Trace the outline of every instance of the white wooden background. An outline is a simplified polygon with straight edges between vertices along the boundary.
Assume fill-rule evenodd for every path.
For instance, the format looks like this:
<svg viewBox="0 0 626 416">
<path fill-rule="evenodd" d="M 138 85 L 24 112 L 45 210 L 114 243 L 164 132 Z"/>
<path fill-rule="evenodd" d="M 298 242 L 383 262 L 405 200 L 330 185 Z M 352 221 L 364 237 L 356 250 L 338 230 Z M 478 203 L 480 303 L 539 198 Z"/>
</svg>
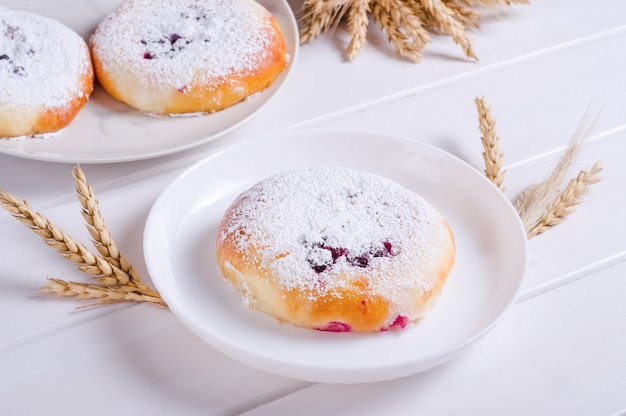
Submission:
<svg viewBox="0 0 626 416">
<path fill-rule="evenodd" d="M 260 134 L 290 129 L 336 127 L 384 132 L 416 138 L 447 150 L 481 170 L 481 151 L 474 98 L 485 95 L 498 122 L 508 172 L 506 183 L 509 198 L 546 174 L 576 128 L 590 100 L 604 105 L 602 115 L 579 167 L 603 160 L 603 180 L 592 188 L 574 214 L 563 223 L 530 241 L 530 266 L 519 301 L 493 331 L 458 358 L 428 372 L 393 381 L 360 385 L 313 384 L 274 376 L 247 367 L 216 352 L 190 333 L 170 312 L 147 305 L 120 305 L 73 312 L 78 303 L 34 293 L 50 277 L 79 279 L 78 272 L 10 216 L 0 211 L 0 414 L 7 415 L 212 415 L 276 415 L 485 414 L 607 415 L 626 414 L 626 222 L 623 218 L 626 206 L 626 2 L 619 0 L 534 0 L 530 6 L 518 7 L 472 32 L 480 63 L 468 61 L 449 38 L 436 37 L 418 66 L 395 59 L 382 36 L 372 33 L 369 44 L 353 63 L 345 62 L 342 50 L 348 36 L 340 30 L 302 46 L 294 74 L 283 89 L 257 117 L 221 139 L 178 155 L 137 162 L 82 166 L 94 188 L 104 216 L 118 244 L 143 275 L 147 276 L 142 253 L 142 232 L 149 209 L 162 189 L 190 164 L 226 144 Z M 87 241 L 73 190 L 70 164 L 38 162 L 0 154 L 0 188 L 24 198 L 70 234 Z M 301 1 L 292 0 L 293 10 L 299 10 Z"/>
</svg>

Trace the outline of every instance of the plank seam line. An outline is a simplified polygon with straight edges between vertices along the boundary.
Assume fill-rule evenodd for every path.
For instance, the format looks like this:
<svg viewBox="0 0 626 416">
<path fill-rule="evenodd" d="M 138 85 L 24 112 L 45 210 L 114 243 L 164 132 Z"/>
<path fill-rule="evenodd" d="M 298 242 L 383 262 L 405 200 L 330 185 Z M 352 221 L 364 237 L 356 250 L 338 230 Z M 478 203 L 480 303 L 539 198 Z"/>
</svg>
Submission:
<svg viewBox="0 0 626 416">
<path fill-rule="evenodd" d="M 536 163 L 549 158 L 555 158 L 563 152 L 567 147 L 569 143 L 566 144 L 542 153 L 507 165 L 505 164 L 504 168 L 509 172 L 522 168 L 529 164 Z M 607 138 L 613 135 L 626 132 L 626 125 L 611 128 L 600 133 L 592 135 L 589 139 L 587 146 L 593 143 Z"/>
<path fill-rule="evenodd" d="M 111 309 L 99 314 L 94 314 L 85 318 L 69 322 L 66 321 L 60 324 L 52 325 L 41 328 L 22 335 L 18 338 L 14 338 L 0 345 L 0 354 L 2 354 L 31 343 L 80 326 L 89 322 L 100 319 L 119 312 L 128 308 L 139 306 L 135 304 L 129 304 L 127 305 L 122 305 L 118 308 L 111 308 Z M 88 314 L 88 312 L 79 312 Z"/>
<path fill-rule="evenodd" d="M 594 263 L 569 272 L 550 280 L 550 282 L 540 285 L 521 293 L 516 300 L 516 304 L 521 303 L 533 298 L 584 278 L 586 278 L 606 269 L 608 269 L 626 261 L 626 251 L 622 251 Z"/>
<path fill-rule="evenodd" d="M 298 122 L 272 130 L 272 132 L 279 132 L 335 119 L 339 117 L 364 111 L 378 106 L 410 97 L 420 93 L 431 91 L 438 88 L 452 85 L 470 79 L 476 78 L 495 71 L 544 57 L 553 53 L 574 48 L 608 38 L 626 33 L 626 24 L 615 28 L 585 36 L 580 38 L 544 48 L 487 65 L 483 67 L 424 84 L 401 92 L 394 93 L 340 110 Z"/>
</svg>

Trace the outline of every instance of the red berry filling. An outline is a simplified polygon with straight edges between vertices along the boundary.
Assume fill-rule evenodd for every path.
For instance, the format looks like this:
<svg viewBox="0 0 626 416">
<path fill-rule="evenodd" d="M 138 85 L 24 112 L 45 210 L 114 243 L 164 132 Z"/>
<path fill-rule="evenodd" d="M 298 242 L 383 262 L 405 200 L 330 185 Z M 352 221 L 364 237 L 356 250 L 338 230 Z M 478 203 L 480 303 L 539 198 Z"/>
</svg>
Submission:
<svg viewBox="0 0 626 416">
<path fill-rule="evenodd" d="M 351 326 L 347 324 L 339 322 L 332 321 L 332 322 L 327 323 L 324 327 L 316 328 L 317 330 L 329 332 L 351 332 Z"/>
<path fill-rule="evenodd" d="M 313 242 L 303 241 L 304 246 L 309 248 L 309 253 L 307 260 L 313 270 L 317 273 L 321 273 L 327 270 L 340 260 L 343 256 L 350 265 L 363 268 L 368 267 L 372 258 L 387 257 L 391 257 L 397 254 L 393 249 L 393 245 L 388 240 L 378 244 L 371 244 L 370 248 L 364 252 L 356 254 L 352 253 L 345 247 L 336 247 L 326 244 L 326 237 L 324 237 L 321 242 Z"/>
<path fill-rule="evenodd" d="M 395 328 L 405 329 L 409 323 L 410 322 L 408 317 L 402 315 L 398 315 L 393 322 L 389 325 L 380 329 L 381 333 L 389 330 Z"/>
<path fill-rule="evenodd" d="M 325 326 L 314 329 L 327 332 L 351 332 L 352 330 L 351 326 L 345 323 L 334 321 L 330 321 Z M 385 332 L 396 328 L 404 330 L 408 325 L 410 323 L 409 318 L 403 315 L 398 315 L 393 322 L 389 325 L 381 328 L 379 332 Z"/>
<path fill-rule="evenodd" d="M 149 48 L 143 54 L 143 59 L 172 58 L 178 52 L 182 50 L 188 45 L 194 41 L 202 41 L 206 43 L 211 41 L 210 36 L 203 39 L 188 39 L 181 35 L 176 33 L 164 34 L 160 39 L 140 40 L 141 44 Z M 180 13 L 180 18 L 184 20 L 191 20 L 191 22 L 185 22 L 186 27 L 190 24 L 197 26 L 200 30 L 207 25 L 211 24 L 210 17 L 203 7 L 197 6 L 191 6 Z"/>
<path fill-rule="evenodd" d="M 183 49 L 193 41 L 189 39 L 185 39 L 182 35 L 175 34 L 168 34 L 156 40 L 146 40 L 142 39 L 140 43 L 148 48 L 143 54 L 143 59 L 173 58 L 175 54 Z"/>
</svg>

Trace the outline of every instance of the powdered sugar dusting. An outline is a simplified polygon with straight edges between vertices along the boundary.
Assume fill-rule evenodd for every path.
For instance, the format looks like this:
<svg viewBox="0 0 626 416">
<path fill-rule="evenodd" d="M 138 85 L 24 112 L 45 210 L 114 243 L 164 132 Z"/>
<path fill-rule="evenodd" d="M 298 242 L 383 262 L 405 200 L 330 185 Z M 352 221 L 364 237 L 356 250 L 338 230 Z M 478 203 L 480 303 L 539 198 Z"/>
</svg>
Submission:
<svg viewBox="0 0 626 416">
<path fill-rule="evenodd" d="M 239 251 L 245 252 L 254 247 L 266 261 L 260 266 L 282 277 L 281 285 L 287 289 L 301 288 L 317 293 L 338 293 L 347 280 L 335 278 L 339 275 L 357 278 L 367 270 L 371 292 L 389 296 L 420 284 L 427 291 L 433 279 L 429 274 L 433 259 L 439 252 L 437 246 L 441 237 L 441 215 L 419 195 L 385 178 L 369 173 L 343 168 L 317 168 L 285 172 L 264 180 L 243 193 L 232 206 L 237 206 L 218 239 L 233 233 L 245 233 L 238 239 Z"/>
<path fill-rule="evenodd" d="M 148 82 L 158 85 L 163 84 L 175 86 L 183 91 L 192 81 L 206 82 L 207 78 L 222 77 L 232 72 L 242 72 L 255 67 L 268 42 L 267 35 L 262 29 L 266 22 L 262 6 L 252 0 L 169 0 L 164 2 L 151 0 L 126 0 L 100 23 L 91 40 L 92 46 L 102 62 L 104 70 L 111 70 L 113 65 L 146 75 Z M 199 68 L 204 79 L 194 79 Z"/>
<path fill-rule="evenodd" d="M 0 106 L 18 107 L 23 106 L 32 106 L 40 103 L 46 108 L 65 105 L 80 93 L 78 79 L 87 71 L 90 63 L 87 57 L 86 44 L 78 35 L 57 21 L 30 13 L 0 7 L 0 87 L 2 91 L 0 98 Z"/>
</svg>

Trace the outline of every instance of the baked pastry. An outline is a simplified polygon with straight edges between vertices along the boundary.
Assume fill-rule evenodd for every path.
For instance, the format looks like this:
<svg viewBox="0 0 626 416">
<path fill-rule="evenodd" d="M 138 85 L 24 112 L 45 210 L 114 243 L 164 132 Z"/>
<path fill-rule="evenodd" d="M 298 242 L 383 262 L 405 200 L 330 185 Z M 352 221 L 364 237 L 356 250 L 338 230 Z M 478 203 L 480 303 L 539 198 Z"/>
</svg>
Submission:
<svg viewBox="0 0 626 416">
<path fill-rule="evenodd" d="M 316 168 L 284 172 L 262 181 L 240 195 L 227 210 L 219 226 L 217 237 L 217 263 L 227 281 L 241 292 L 246 303 L 283 321 L 300 327 L 339 332 L 349 331 L 362 332 L 384 331 L 396 327 L 403 328 L 420 320 L 438 299 L 453 265 L 455 257 L 454 237 L 448 223 L 437 210 L 420 196 L 396 183 L 375 174 L 344 168 Z"/>
<path fill-rule="evenodd" d="M 88 100 L 93 88 L 94 77 L 89 50 L 84 40 L 77 34 L 56 20 L 26 12 L 0 7 L 0 137 L 4 138 L 41 135 L 58 131 L 69 125 Z"/>
<path fill-rule="evenodd" d="M 111 96 L 141 111 L 155 115 L 192 114 L 214 112 L 232 105 L 268 87 L 287 66 L 287 56 L 284 38 L 276 20 L 267 9 L 252 0 L 125 0 L 100 22 L 90 38 L 90 43 L 97 79 Z"/>
</svg>

